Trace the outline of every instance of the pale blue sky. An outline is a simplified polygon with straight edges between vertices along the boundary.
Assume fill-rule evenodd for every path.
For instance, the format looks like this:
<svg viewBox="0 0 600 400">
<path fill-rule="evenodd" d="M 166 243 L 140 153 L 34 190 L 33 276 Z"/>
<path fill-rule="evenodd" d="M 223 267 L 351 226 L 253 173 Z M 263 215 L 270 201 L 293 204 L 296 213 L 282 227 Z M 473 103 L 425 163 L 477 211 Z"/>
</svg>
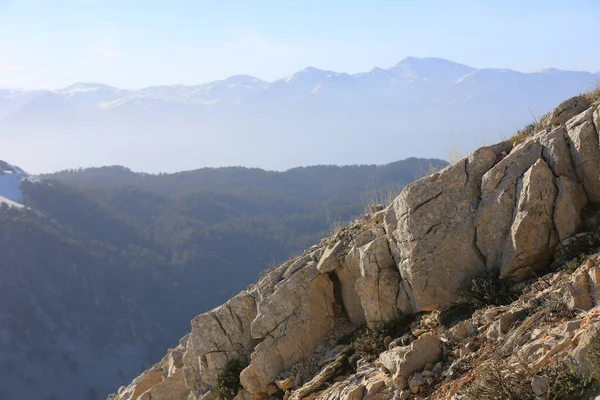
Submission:
<svg viewBox="0 0 600 400">
<path fill-rule="evenodd" d="M 138 0 L 0 0 L 0 87 L 53 88 L 63 87 L 75 82 L 101 82 L 125 88 L 165 84 L 195 84 L 223 78 L 235 74 L 249 74 L 271 81 L 309 66 L 352 73 L 366 71 L 375 66 L 388 67 L 408 56 L 445 58 L 477 67 L 502 67 L 531 71 L 551 66 L 563 69 L 600 71 L 600 52 L 594 50 L 597 41 L 600 4 L 597 0 L 547 1 L 400 0 L 331 1 L 297 0 L 172 0 L 168 1 Z"/>
</svg>

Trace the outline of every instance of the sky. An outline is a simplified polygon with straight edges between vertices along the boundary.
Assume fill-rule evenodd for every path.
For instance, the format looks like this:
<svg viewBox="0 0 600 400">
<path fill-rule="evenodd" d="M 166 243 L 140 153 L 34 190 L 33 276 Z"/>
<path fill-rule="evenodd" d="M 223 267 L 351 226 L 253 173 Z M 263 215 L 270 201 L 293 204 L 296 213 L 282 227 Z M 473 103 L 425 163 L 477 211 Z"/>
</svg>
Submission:
<svg viewBox="0 0 600 400">
<path fill-rule="evenodd" d="M 129 89 L 166 84 L 197 84 L 245 73 L 270 81 L 286 76 L 308 66 L 348 73 L 365 72 L 376 66 L 389 67 L 408 56 L 445 58 L 479 68 L 487 67 L 508 68 L 529 72 L 550 67 L 573 70 L 600 71 L 600 52 L 593 51 L 600 14 L 600 2 L 593 0 L 553 1 L 471 0 L 369 1 L 277 0 L 176 0 L 164 1 L 144 0 L 0 0 L 0 87 L 44 88 L 49 89 L 61 88 L 76 82 L 98 82 Z"/>
</svg>

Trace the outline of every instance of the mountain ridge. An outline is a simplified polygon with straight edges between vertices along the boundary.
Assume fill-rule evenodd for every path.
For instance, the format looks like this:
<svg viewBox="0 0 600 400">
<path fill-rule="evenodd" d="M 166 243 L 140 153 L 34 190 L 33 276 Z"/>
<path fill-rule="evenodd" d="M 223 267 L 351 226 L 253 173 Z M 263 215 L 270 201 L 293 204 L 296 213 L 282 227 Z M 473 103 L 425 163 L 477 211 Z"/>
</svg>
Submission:
<svg viewBox="0 0 600 400">
<path fill-rule="evenodd" d="M 517 130 L 543 115 L 561 100 L 591 90 L 600 79 L 593 73 L 555 70 L 533 73 L 488 69 L 477 69 L 444 60 L 408 58 L 392 67 L 353 75 L 316 69 L 306 69 L 269 83 L 243 75 L 198 85 L 155 86 L 136 90 L 124 90 L 96 84 L 81 84 L 54 91 L 0 91 L 0 144 L 13 155 L 11 159 L 18 164 L 27 163 L 32 172 L 64 169 L 70 166 L 125 164 L 137 170 L 159 172 L 154 159 L 168 159 L 171 170 L 188 170 L 195 166 L 245 165 L 274 170 L 283 170 L 299 165 L 332 164 L 380 164 L 412 156 L 426 158 L 445 158 L 449 147 L 455 144 L 466 153 L 483 137 L 490 141 Z M 51 158 L 65 148 L 64 157 Z M 414 132 L 419 132 L 420 140 L 415 140 Z M 39 146 L 28 146 L 32 141 Z"/>
</svg>

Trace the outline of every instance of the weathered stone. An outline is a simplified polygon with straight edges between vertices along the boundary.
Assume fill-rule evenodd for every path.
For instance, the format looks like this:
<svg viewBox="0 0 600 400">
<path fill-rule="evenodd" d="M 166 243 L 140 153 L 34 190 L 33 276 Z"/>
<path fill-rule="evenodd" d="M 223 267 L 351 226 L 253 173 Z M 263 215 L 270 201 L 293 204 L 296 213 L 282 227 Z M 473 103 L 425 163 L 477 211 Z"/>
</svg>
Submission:
<svg viewBox="0 0 600 400">
<path fill-rule="evenodd" d="M 116 400 L 137 400 L 142 394 L 163 381 L 163 375 L 162 371 L 158 365 L 157 365 L 143 373 L 132 381 L 132 383 L 120 393 L 116 396 Z"/>
<path fill-rule="evenodd" d="M 571 284 L 567 284 L 566 291 L 566 301 L 570 308 L 580 310 L 589 310 L 592 306 L 592 300 L 590 296 L 590 288 L 589 277 L 586 271 L 578 270 L 573 275 Z"/>
<path fill-rule="evenodd" d="M 374 380 L 372 381 L 368 381 L 365 386 L 366 390 L 366 394 L 370 396 L 375 394 L 377 393 L 384 387 L 385 383 L 383 380 Z"/>
<path fill-rule="evenodd" d="M 294 379 L 290 378 L 289 378 L 282 380 L 278 380 L 275 382 L 279 389 L 283 391 L 285 391 L 293 388 L 294 384 Z"/>
<path fill-rule="evenodd" d="M 192 331 L 188 340 L 188 349 L 184 355 L 183 361 L 186 365 L 190 365 L 196 371 L 196 375 L 201 377 L 203 383 L 214 384 L 230 358 L 247 358 L 257 342 L 252 338 L 250 327 L 257 311 L 254 298 L 246 292 L 242 292 L 223 305 L 197 317 L 192 320 Z"/>
<path fill-rule="evenodd" d="M 600 331 L 600 322 L 595 322 L 587 327 L 580 337 L 577 346 L 570 352 L 569 357 L 573 362 L 577 372 L 584 377 L 592 377 L 593 375 L 598 373 L 598 366 L 594 364 L 596 361 L 590 358 L 590 346 L 594 346 L 596 352 L 598 349 L 598 335 Z"/>
<path fill-rule="evenodd" d="M 166 377 L 171 375 L 177 370 L 183 367 L 183 348 L 179 347 L 175 349 L 170 349 L 165 357 L 164 356 L 160 363 L 163 374 Z"/>
<path fill-rule="evenodd" d="M 404 390 L 408 389 L 408 382 L 406 376 L 396 373 L 393 377 L 393 383 L 396 388 L 400 390 Z"/>
<path fill-rule="evenodd" d="M 582 211 L 588 203 L 587 195 L 579 183 L 565 176 L 562 176 L 557 179 L 558 193 L 553 217 L 555 226 L 557 230 L 559 240 L 562 241 L 578 231 L 582 224 Z"/>
<path fill-rule="evenodd" d="M 258 314 L 250 326 L 253 338 L 263 338 L 262 342 L 256 346 L 251 356 L 251 364 L 242 373 L 240 377 L 242 385 L 251 393 L 264 392 L 269 384 L 273 382 L 278 374 L 289 368 L 304 357 L 308 357 L 322 340 L 329 334 L 334 322 L 334 314 L 333 305 L 334 301 L 333 284 L 326 274 L 320 274 L 315 266 L 307 266 L 278 284 L 274 292 L 258 304 Z"/>
<path fill-rule="evenodd" d="M 458 342 L 476 334 L 477 330 L 472 321 L 470 320 L 466 320 L 460 322 L 445 333 L 445 336 L 450 340 Z"/>
<path fill-rule="evenodd" d="M 590 106 L 590 102 L 583 96 L 576 96 L 562 102 L 557 108 L 552 111 L 549 122 L 549 126 L 557 125 L 561 125 L 566 123 L 570 119 L 575 116 L 579 114 Z"/>
<path fill-rule="evenodd" d="M 485 272 L 484 261 L 475 244 L 474 214 L 477 208 L 479 196 L 479 185 L 483 174 L 496 163 L 500 156 L 491 148 L 482 148 L 469 157 L 450 167 L 417 181 L 406 187 L 394 201 L 386 217 L 386 228 L 400 253 L 395 257 L 400 263 L 399 267 L 402 278 L 408 282 L 404 287 L 411 289 L 406 293 L 415 310 L 425 311 L 431 310 L 451 304 L 456 298 L 457 289 L 466 278 Z"/>
<path fill-rule="evenodd" d="M 592 121 L 593 110 L 591 108 L 568 121 L 567 126 L 567 131 L 570 143 L 570 149 L 576 173 L 579 180 L 582 183 L 590 201 L 595 203 L 600 201 L 600 151 L 598 135 Z"/>
<path fill-rule="evenodd" d="M 540 143 L 543 147 L 542 156 L 552 170 L 555 176 L 559 177 L 564 176 L 576 181 L 577 179 L 571 159 L 569 144 L 566 133 L 563 127 L 559 127 L 548 133 L 543 133 L 540 137 Z"/>
<path fill-rule="evenodd" d="M 544 396 L 547 394 L 548 388 L 548 382 L 546 377 L 539 375 L 534 375 L 531 382 L 532 390 L 536 396 Z"/>
<path fill-rule="evenodd" d="M 343 247 L 342 242 L 339 241 L 331 246 L 326 248 L 322 255 L 318 264 L 317 265 L 317 269 L 322 273 L 327 273 L 332 271 L 341 266 L 340 259 L 340 252 Z"/>
<path fill-rule="evenodd" d="M 382 236 L 359 248 L 360 264 L 360 276 L 356 282 L 356 290 L 358 294 L 368 323 L 390 321 L 396 319 L 399 314 L 396 305 L 396 301 L 398 294 L 400 279 L 396 266 L 390 252 L 386 236 Z"/>
<path fill-rule="evenodd" d="M 329 364 L 318 372 L 312 379 L 294 392 L 290 398 L 290 400 L 299 400 L 306 399 L 308 395 L 314 392 L 322 386 L 326 382 L 332 378 L 342 367 L 342 361 L 336 361 L 335 363 Z"/>
<path fill-rule="evenodd" d="M 359 325 L 366 322 L 365 313 L 362 306 L 360 298 L 356 290 L 356 282 L 360 277 L 360 255 L 357 247 L 352 247 L 349 251 L 344 260 L 343 266 L 335 270 L 340 286 L 342 301 L 348 319 L 354 324 Z"/>
<path fill-rule="evenodd" d="M 415 373 L 408 383 L 409 385 L 409 389 L 411 389 L 411 390 L 424 384 L 424 381 L 422 375 L 419 373 Z"/>
<path fill-rule="evenodd" d="M 600 267 L 594 266 L 588 270 L 588 280 L 589 284 L 590 298 L 594 305 L 600 305 Z"/>
<path fill-rule="evenodd" d="M 554 248 L 549 248 L 550 236 L 553 229 L 553 217 L 554 205 L 557 193 L 552 172 L 543 160 L 539 159 L 536 163 L 527 170 L 517 188 L 518 200 L 516 211 L 508 240 L 505 246 L 503 257 L 503 265 L 501 271 L 501 278 L 514 276 L 514 272 L 524 267 L 541 268 L 546 266 L 550 260 Z"/>
<path fill-rule="evenodd" d="M 188 396 L 189 392 L 185 385 L 183 370 L 180 369 L 172 375 L 167 378 L 144 393 L 139 400 L 186 400 Z"/>
<path fill-rule="evenodd" d="M 418 371 L 422 371 L 424 367 L 427 363 L 437 363 L 441 358 L 442 354 L 440 337 L 424 334 L 412 342 L 409 346 L 399 347 L 380 353 L 379 362 L 393 374 L 408 377 L 413 373 Z"/>
<path fill-rule="evenodd" d="M 485 258 L 488 272 L 498 274 L 502 268 L 503 264 L 502 254 L 508 237 L 510 233 L 513 216 L 517 199 L 517 184 L 520 177 L 541 157 L 542 147 L 533 140 L 520 145 L 485 174 L 482 179 L 481 203 L 478 209 L 475 225 L 477 232 L 477 247 Z"/>
</svg>

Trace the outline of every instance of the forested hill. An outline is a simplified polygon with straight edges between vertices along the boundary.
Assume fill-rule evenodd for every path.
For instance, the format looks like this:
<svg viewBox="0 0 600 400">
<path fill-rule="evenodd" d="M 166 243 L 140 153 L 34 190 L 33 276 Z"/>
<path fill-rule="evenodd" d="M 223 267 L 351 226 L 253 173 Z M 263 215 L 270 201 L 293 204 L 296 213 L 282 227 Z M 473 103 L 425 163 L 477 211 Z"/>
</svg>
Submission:
<svg viewBox="0 0 600 400">
<path fill-rule="evenodd" d="M 153 175 L 132 172 L 122 167 L 105 167 L 55 173 L 22 183 L 23 202 L 28 208 L 0 207 L 0 273 L 2 277 L 0 302 L 5 308 L 4 320 L 9 333 L 0 338 L 6 351 L 0 354 L 0 365 L 15 365 L 15 360 L 27 359 L 28 363 L 11 370 L 15 390 L 37 399 L 37 388 L 56 387 L 47 397 L 100 399 L 116 386 L 126 382 L 159 357 L 189 329 L 189 321 L 194 315 L 214 307 L 251 283 L 273 262 L 285 260 L 328 234 L 335 227 L 364 213 L 367 206 L 397 192 L 416 178 L 448 164 L 440 160 L 408 159 L 383 166 L 324 166 L 297 168 L 282 173 L 236 167 Z M 108 365 L 120 365 L 114 374 L 98 373 Z M 12 391 L 10 385 L 0 390 L 0 397 L 10 399 Z"/>
<path fill-rule="evenodd" d="M 436 159 L 408 158 L 384 165 L 354 165 L 346 166 L 324 165 L 293 168 L 282 172 L 240 167 L 206 168 L 175 173 L 150 174 L 134 172 L 124 167 L 120 166 L 67 170 L 40 176 L 46 179 L 54 179 L 76 186 L 93 189 L 133 185 L 163 195 L 171 195 L 190 193 L 198 191 L 221 191 L 234 192 L 242 190 L 265 190 L 274 191 L 284 196 L 292 196 L 309 199 L 325 199 L 330 196 L 343 195 L 363 195 L 367 192 L 388 189 L 394 190 L 431 170 L 448 164 L 444 161 Z"/>
</svg>

